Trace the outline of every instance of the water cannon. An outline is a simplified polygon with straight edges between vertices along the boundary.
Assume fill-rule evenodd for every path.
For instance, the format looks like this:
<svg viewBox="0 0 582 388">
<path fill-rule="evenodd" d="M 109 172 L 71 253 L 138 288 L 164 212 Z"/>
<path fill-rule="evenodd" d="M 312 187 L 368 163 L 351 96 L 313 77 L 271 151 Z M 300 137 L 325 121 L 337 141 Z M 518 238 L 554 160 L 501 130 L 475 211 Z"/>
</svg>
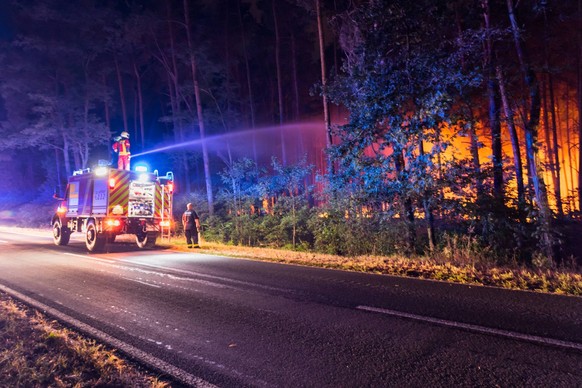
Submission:
<svg viewBox="0 0 582 388">
<path fill-rule="evenodd" d="M 175 189 L 174 176 L 173 172 L 167 172 L 165 176 L 161 177 L 158 178 L 161 184 L 167 186 L 169 192 L 173 193 Z"/>
</svg>

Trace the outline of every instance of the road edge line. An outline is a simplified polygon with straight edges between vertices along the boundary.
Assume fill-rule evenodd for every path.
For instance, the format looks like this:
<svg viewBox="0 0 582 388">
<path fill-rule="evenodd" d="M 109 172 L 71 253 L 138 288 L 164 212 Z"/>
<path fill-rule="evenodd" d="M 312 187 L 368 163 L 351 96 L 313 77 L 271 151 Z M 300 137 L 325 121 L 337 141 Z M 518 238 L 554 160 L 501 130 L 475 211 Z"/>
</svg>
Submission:
<svg viewBox="0 0 582 388">
<path fill-rule="evenodd" d="M 426 322 L 443 326 L 466 330 L 479 333 L 492 335 L 539 344 L 553 346 L 582 352 L 582 344 L 580 343 L 560 340 L 539 336 L 520 333 L 501 329 L 496 329 L 478 325 L 470 324 L 419 315 L 386 309 L 362 305 L 358 305 L 355 309 L 371 312 L 379 313 L 392 316 L 409 319 L 417 321 Z"/>
<path fill-rule="evenodd" d="M 142 363 L 150 367 L 168 375 L 182 383 L 195 387 L 206 388 L 216 388 L 216 386 L 173 365 L 145 352 L 106 333 L 76 319 L 62 312 L 25 295 L 0 283 L 0 290 L 33 307 L 42 311 L 48 315 L 66 323 L 88 335 L 101 341 L 123 352 Z"/>
</svg>

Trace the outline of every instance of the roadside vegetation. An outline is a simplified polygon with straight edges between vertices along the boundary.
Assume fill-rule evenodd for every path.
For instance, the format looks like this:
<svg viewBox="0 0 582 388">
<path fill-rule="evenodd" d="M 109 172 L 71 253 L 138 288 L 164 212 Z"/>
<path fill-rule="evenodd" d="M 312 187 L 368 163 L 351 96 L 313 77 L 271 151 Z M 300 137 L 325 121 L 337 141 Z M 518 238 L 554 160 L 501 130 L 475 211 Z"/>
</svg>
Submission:
<svg viewBox="0 0 582 388">
<path fill-rule="evenodd" d="M 577 269 L 561 268 L 530 268 L 518 265 L 494 266 L 462 259 L 454 262 L 444 261 L 442 257 L 430 257 L 422 256 L 406 257 L 397 255 L 387 256 L 366 255 L 351 257 L 320 253 L 271 248 L 265 248 L 230 245 L 208 241 L 204 241 L 198 252 L 284 263 L 380 274 L 428 279 L 465 284 L 471 284 L 569 295 L 582 296 L 582 274 Z M 182 238 L 176 237 L 164 243 L 182 250 L 188 250 Z"/>
<path fill-rule="evenodd" d="M 66 328 L 42 314 L 16 301 L 4 293 L 0 293 L 0 386 L 11 387 L 141 387 L 161 388 L 170 387 L 169 383 L 131 363 L 122 359 L 116 352 L 92 340 L 84 338 L 75 332 Z"/>
</svg>

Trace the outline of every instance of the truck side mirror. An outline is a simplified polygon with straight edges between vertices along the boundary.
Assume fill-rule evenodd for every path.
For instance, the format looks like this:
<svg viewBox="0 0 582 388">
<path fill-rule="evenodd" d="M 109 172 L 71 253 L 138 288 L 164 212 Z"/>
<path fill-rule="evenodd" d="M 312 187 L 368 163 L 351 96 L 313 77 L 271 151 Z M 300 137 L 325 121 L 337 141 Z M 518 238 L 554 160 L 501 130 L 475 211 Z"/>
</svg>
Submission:
<svg viewBox="0 0 582 388">
<path fill-rule="evenodd" d="M 60 201 L 64 200 L 61 193 L 60 192 L 59 186 L 56 186 L 54 189 L 54 191 L 53 198 Z"/>
</svg>

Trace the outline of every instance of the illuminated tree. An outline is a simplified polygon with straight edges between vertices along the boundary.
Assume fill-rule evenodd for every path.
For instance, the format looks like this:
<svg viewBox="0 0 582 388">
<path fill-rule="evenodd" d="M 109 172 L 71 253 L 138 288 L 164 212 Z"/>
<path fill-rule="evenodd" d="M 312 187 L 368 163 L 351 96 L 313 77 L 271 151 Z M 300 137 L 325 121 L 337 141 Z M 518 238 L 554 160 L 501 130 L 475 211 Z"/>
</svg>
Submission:
<svg viewBox="0 0 582 388">
<path fill-rule="evenodd" d="M 350 122 L 337 130 L 342 143 L 333 148 L 332 154 L 339 163 L 339 185 L 359 186 L 363 202 L 388 202 L 408 227 L 408 251 L 412 250 L 415 243 L 415 207 L 420 206 L 429 225 L 429 245 L 434 246 L 433 208 L 439 192 L 436 163 L 437 156 L 447 145 L 439 135 L 442 125 L 454 124 L 449 114 L 456 91 L 471 84 L 471 78 L 463 76 L 456 63 L 456 47 L 445 37 L 439 42 L 434 41 L 434 31 L 447 31 L 446 10 L 427 2 L 396 1 L 389 3 L 372 1 L 351 12 L 342 25 L 340 35 L 347 58 L 344 68 L 345 75 L 338 77 L 329 93 L 333 99 L 350 110 Z M 425 14 L 433 23 L 429 25 L 415 15 Z"/>
</svg>

